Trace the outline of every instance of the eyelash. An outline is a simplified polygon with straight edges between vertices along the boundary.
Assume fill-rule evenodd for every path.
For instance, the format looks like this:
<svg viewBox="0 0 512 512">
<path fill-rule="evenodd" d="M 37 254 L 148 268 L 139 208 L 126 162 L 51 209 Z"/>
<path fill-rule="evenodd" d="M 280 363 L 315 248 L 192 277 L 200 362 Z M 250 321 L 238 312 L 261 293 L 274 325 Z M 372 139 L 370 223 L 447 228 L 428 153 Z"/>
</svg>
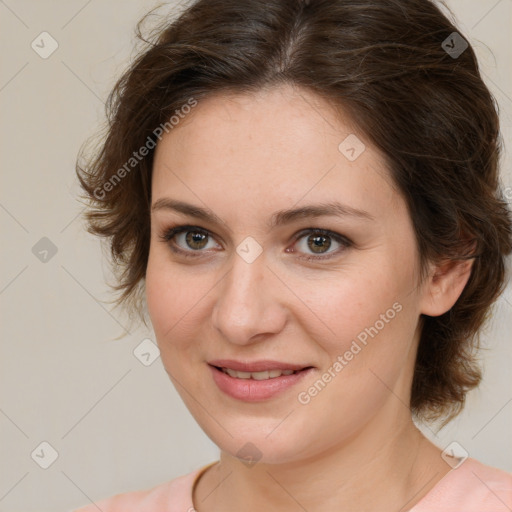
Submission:
<svg viewBox="0 0 512 512">
<path fill-rule="evenodd" d="M 308 235 L 319 235 L 331 237 L 343 247 L 338 250 L 323 256 L 299 256 L 299 258 L 308 261 L 318 261 L 330 259 L 338 255 L 344 250 L 352 246 L 353 242 L 347 238 L 337 233 L 327 230 L 319 228 L 308 228 L 301 231 L 294 236 L 294 245 L 301 239 Z M 202 250 L 195 251 L 195 253 L 178 248 L 172 243 L 176 236 L 184 232 L 196 232 L 212 237 L 209 231 L 197 226 L 187 225 L 180 225 L 166 229 L 160 237 L 161 240 L 168 244 L 172 251 L 188 258 L 193 258 L 200 257 Z"/>
</svg>

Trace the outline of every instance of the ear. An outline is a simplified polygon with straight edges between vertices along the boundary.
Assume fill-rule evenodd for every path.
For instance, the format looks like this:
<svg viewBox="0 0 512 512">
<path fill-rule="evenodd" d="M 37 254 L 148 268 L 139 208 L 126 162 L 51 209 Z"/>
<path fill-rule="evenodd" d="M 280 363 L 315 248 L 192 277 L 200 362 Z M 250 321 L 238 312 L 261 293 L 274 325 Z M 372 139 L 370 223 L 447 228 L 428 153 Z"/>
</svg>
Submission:
<svg viewBox="0 0 512 512">
<path fill-rule="evenodd" d="M 466 260 L 446 261 L 436 265 L 432 265 L 430 272 L 424 283 L 424 291 L 421 303 L 421 313 L 433 317 L 442 315 L 451 309 L 460 296 L 470 277 L 474 259 Z"/>
</svg>

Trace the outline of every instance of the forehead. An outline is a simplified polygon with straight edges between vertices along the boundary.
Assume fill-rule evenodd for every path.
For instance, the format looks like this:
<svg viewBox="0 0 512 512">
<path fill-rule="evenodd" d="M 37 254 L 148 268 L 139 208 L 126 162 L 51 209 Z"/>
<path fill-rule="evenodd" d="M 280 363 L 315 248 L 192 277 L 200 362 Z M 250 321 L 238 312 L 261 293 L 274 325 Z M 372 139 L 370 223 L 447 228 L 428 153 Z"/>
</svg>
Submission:
<svg viewBox="0 0 512 512">
<path fill-rule="evenodd" d="M 378 208 L 396 200 L 391 180 L 382 156 L 371 145 L 365 136 L 358 131 L 348 117 L 344 116 L 324 99 L 306 90 L 286 85 L 247 94 L 215 94 L 200 101 L 157 145 L 153 173 L 153 197 L 160 196 L 166 192 L 186 196 L 234 198 L 234 194 L 243 194 L 248 208 L 251 204 L 263 209 L 276 199 L 288 204 L 304 200 L 338 200 L 357 208 L 371 200 Z"/>
</svg>

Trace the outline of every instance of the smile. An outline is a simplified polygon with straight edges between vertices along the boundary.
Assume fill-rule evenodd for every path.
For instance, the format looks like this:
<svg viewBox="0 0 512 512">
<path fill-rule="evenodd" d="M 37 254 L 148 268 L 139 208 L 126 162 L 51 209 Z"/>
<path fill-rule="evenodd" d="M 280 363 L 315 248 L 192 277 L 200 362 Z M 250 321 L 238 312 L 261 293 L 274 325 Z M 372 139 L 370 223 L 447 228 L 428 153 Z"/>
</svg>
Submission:
<svg viewBox="0 0 512 512">
<path fill-rule="evenodd" d="M 228 368 L 220 368 L 223 372 L 234 378 L 243 379 L 265 380 L 279 377 L 283 375 L 287 376 L 296 372 L 293 370 L 276 370 L 253 372 L 238 371 Z"/>
<path fill-rule="evenodd" d="M 250 363 L 246 363 L 230 360 L 219 360 L 208 363 L 214 383 L 222 393 L 238 400 L 249 402 L 259 402 L 271 399 L 294 387 L 307 375 L 314 370 L 314 367 L 271 361 L 261 361 Z"/>
</svg>

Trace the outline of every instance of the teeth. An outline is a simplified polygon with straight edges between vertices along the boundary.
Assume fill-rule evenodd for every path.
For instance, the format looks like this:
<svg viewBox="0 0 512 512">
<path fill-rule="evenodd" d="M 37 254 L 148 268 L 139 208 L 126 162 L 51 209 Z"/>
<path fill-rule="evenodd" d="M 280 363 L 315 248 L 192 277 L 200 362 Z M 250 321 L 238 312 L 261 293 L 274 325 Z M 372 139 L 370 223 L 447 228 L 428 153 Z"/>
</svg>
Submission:
<svg viewBox="0 0 512 512">
<path fill-rule="evenodd" d="M 227 368 L 222 368 L 223 372 L 235 378 L 245 379 L 264 380 L 280 377 L 282 375 L 290 375 L 295 372 L 292 370 L 276 370 L 256 372 L 247 372 L 237 371 Z"/>
<path fill-rule="evenodd" d="M 232 377 L 244 379 L 248 379 L 252 376 L 250 372 L 241 372 L 230 369 L 223 368 L 223 371 Z"/>
</svg>

